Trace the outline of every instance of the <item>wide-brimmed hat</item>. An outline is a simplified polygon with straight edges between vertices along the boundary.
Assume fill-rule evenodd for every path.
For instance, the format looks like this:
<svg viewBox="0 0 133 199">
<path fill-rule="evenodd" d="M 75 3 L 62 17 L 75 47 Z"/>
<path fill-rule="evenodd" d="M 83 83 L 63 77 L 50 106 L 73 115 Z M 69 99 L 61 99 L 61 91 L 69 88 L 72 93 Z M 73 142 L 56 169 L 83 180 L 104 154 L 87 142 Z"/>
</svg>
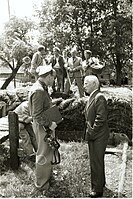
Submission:
<svg viewBox="0 0 133 199">
<path fill-rule="evenodd" d="M 51 71 L 53 70 L 51 69 L 53 69 L 51 65 L 43 65 L 38 67 L 37 66 L 36 72 L 37 72 L 39 76 L 43 75 Z"/>
</svg>

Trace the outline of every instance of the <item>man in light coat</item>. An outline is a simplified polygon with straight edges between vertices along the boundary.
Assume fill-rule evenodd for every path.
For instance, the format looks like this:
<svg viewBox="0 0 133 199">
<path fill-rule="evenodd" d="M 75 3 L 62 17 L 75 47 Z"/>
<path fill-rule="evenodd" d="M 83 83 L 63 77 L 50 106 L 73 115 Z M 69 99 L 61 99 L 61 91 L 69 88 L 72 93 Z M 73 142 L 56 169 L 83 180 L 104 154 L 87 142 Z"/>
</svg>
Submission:
<svg viewBox="0 0 133 199">
<path fill-rule="evenodd" d="M 51 176 L 52 172 L 52 164 L 51 164 L 53 157 L 53 153 L 54 153 L 52 149 L 44 139 L 47 134 L 47 130 L 45 129 L 50 129 L 53 133 L 52 133 L 54 137 L 54 132 L 54 131 L 57 126 L 55 122 L 50 119 L 44 112 L 52 106 L 52 101 L 48 92 L 48 86 L 52 86 L 53 83 L 56 76 L 56 74 L 51 65 L 47 65 L 39 68 L 38 75 L 39 76 L 37 80 L 33 85 L 29 93 L 29 106 L 31 115 L 33 119 L 33 129 L 35 133 L 37 142 L 36 163 L 36 167 L 35 172 L 36 176 L 35 183 L 36 190 L 47 190 L 49 187 L 49 180 Z"/>
<path fill-rule="evenodd" d="M 30 72 L 33 77 L 34 75 L 35 80 L 37 80 L 37 75 L 36 70 L 38 66 L 42 66 L 43 65 L 43 61 L 44 55 L 46 55 L 45 49 L 43 45 L 42 47 L 41 44 L 38 48 L 37 52 L 35 52 L 32 58 L 31 65 L 31 67 Z"/>
<path fill-rule="evenodd" d="M 65 94 L 68 94 L 69 96 L 70 88 L 70 82 L 72 83 L 75 79 L 76 84 L 77 84 L 80 96 L 81 97 L 85 96 L 84 95 L 82 81 L 82 60 L 81 58 L 77 56 L 77 51 L 76 49 L 72 49 L 71 53 L 71 57 L 68 60 L 68 64 L 67 69 L 69 74 L 70 80 L 68 78 L 65 86 Z"/>
<path fill-rule="evenodd" d="M 90 75 L 85 77 L 84 82 L 84 89 L 86 93 L 90 96 L 87 103 L 85 108 L 86 128 L 86 133 L 85 138 L 88 142 L 90 159 L 91 177 L 91 185 L 92 191 L 89 196 L 93 198 L 102 197 L 103 193 L 103 186 L 104 188 L 106 182 L 105 179 L 104 157 L 109 135 L 109 129 L 107 119 L 107 103 L 105 98 L 101 92 L 100 91 L 99 86 L 99 82 L 98 78 L 94 75 Z"/>
</svg>

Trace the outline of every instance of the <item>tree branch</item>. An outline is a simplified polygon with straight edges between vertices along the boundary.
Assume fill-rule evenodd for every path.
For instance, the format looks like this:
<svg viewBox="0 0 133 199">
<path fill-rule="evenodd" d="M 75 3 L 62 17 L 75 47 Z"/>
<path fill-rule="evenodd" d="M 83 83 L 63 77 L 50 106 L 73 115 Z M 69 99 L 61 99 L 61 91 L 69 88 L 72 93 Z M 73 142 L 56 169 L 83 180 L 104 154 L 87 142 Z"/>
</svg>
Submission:
<svg viewBox="0 0 133 199">
<path fill-rule="evenodd" d="M 13 68 L 12 65 L 8 62 L 10 61 L 8 61 L 4 58 L 1 56 L 0 55 L 0 59 L 8 64 L 8 65 L 13 72 Z"/>
</svg>

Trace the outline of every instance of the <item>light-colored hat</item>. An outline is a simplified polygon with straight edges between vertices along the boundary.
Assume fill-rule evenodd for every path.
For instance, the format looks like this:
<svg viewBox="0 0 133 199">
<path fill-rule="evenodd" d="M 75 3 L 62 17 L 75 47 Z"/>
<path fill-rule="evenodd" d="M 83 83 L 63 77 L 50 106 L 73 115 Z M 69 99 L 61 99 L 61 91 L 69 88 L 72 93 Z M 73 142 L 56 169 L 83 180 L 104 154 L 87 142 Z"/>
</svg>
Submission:
<svg viewBox="0 0 133 199">
<path fill-rule="evenodd" d="M 50 65 L 45 65 L 37 67 L 36 72 L 37 72 L 39 76 L 43 75 L 51 71 L 52 69 L 51 63 Z"/>
<path fill-rule="evenodd" d="M 45 50 L 45 47 L 43 45 L 39 45 L 37 49 L 39 50 L 37 51 L 44 50 Z"/>
</svg>

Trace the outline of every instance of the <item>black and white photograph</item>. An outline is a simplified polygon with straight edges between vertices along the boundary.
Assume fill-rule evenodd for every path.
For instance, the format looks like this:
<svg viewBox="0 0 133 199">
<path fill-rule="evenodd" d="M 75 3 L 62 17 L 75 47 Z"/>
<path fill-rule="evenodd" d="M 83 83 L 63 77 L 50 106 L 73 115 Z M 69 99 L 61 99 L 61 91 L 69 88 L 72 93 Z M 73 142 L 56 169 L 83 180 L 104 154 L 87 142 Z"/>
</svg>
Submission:
<svg viewBox="0 0 133 199">
<path fill-rule="evenodd" d="M 132 0 L 0 0 L 0 198 L 133 198 L 132 175 L 132 143 L 132 68 L 133 64 L 132 49 Z"/>
</svg>

